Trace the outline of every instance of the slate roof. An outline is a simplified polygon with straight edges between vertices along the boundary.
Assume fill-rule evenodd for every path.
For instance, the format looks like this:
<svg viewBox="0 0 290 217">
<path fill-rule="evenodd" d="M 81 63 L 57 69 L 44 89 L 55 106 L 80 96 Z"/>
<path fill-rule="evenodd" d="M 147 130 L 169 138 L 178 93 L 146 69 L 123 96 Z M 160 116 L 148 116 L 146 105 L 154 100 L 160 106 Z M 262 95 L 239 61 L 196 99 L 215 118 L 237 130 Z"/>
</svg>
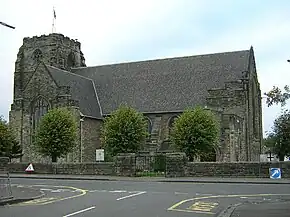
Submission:
<svg viewBox="0 0 290 217">
<path fill-rule="evenodd" d="M 197 105 L 204 105 L 208 94 L 207 90 L 211 88 L 224 88 L 225 82 L 234 81 L 243 77 L 243 72 L 248 70 L 250 50 L 202 55 L 163 59 L 135 62 L 72 69 L 74 73 L 92 79 L 94 82 L 103 114 L 109 114 L 118 107 L 122 102 L 135 108 L 141 112 L 154 112 L 181 111 L 187 108 Z M 66 81 L 71 75 L 66 74 L 62 77 L 59 73 L 55 73 L 56 80 L 58 80 L 57 76 L 61 77 L 63 83 L 70 83 L 70 85 L 76 85 L 74 91 L 83 102 L 82 106 L 87 106 L 87 112 L 92 116 L 98 114 L 97 104 L 94 91 L 89 79 L 82 78 L 82 84 L 77 83 L 77 75 L 73 76 L 76 80 L 72 81 Z M 87 97 L 84 99 L 80 98 Z"/>
<path fill-rule="evenodd" d="M 75 74 L 50 66 L 47 66 L 48 69 L 52 76 L 55 80 L 59 86 L 70 86 L 71 88 L 72 99 L 77 100 L 79 101 L 80 105 L 80 109 L 83 114 L 87 116 L 91 116 L 97 118 L 102 118 L 101 114 L 100 107 L 98 103 L 98 98 L 96 94 L 94 86 L 94 82 L 91 79 Z"/>
</svg>

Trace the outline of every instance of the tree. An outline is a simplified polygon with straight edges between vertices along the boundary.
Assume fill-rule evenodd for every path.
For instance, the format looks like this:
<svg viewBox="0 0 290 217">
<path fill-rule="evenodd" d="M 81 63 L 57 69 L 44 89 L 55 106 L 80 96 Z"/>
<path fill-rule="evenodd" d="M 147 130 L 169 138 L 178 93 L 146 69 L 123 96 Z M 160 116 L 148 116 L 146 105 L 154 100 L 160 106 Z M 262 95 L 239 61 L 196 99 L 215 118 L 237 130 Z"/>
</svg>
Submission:
<svg viewBox="0 0 290 217">
<path fill-rule="evenodd" d="M 281 104 L 282 107 L 286 105 L 286 101 L 290 98 L 290 89 L 288 85 L 287 85 L 285 86 L 284 87 L 284 92 L 282 92 L 282 91 L 279 87 L 273 86 L 272 90 L 268 91 L 270 92 L 264 93 L 264 94 L 267 98 L 266 104 L 267 102 L 268 107 L 272 106 L 274 104 Z"/>
<path fill-rule="evenodd" d="M 279 157 L 279 161 L 284 161 L 284 157 L 286 156 L 290 156 L 290 114 L 289 110 L 286 110 L 274 121 L 273 132 L 269 135 L 270 139 L 271 145 L 273 145 L 273 152 Z"/>
<path fill-rule="evenodd" d="M 15 137 L 7 122 L 0 116 L 0 157 L 8 157 L 11 159 L 15 158 L 19 158 L 23 156 L 22 151 L 22 149 L 19 143 L 17 142 Z"/>
<path fill-rule="evenodd" d="M 196 107 L 195 109 L 186 110 L 182 115 L 177 118 L 173 125 L 171 140 L 179 150 L 185 152 L 191 162 L 195 156 L 205 156 L 212 151 L 219 137 L 219 124 L 214 114 L 211 112 L 200 107 Z"/>
<path fill-rule="evenodd" d="M 147 131 L 147 123 L 143 115 L 132 108 L 122 105 L 115 111 L 109 116 L 105 118 L 104 123 L 101 130 L 101 139 L 102 145 L 109 154 L 111 156 L 116 156 L 118 153 L 135 152 L 142 148 L 142 142 L 144 142 L 148 134 Z"/>
<path fill-rule="evenodd" d="M 77 136 L 77 126 L 76 121 L 72 113 L 66 108 L 56 108 L 48 111 L 42 118 L 36 133 L 35 142 L 36 149 L 44 156 L 48 156 L 52 158 L 52 162 L 56 162 L 58 157 L 63 157 L 73 150 Z"/>
<path fill-rule="evenodd" d="M 268 132 L 265 134 L 267 134 L 266 138 L 263 138 L 262 149 L 262 153 L 269 154 L 271 154 L 272 157 L 272 154 L 276 155 L 275 151 L 276 139 L 276 134 L 275 136 L 272 132 Z"/>
<path fill-rule="evenodd" d="M 267 137 L 263 139 L 263 145 L 265 148 L 272 149 L 275 145 L 276 141 L 276 137 L 273 133 L 269 133 Z"/>
</svg>

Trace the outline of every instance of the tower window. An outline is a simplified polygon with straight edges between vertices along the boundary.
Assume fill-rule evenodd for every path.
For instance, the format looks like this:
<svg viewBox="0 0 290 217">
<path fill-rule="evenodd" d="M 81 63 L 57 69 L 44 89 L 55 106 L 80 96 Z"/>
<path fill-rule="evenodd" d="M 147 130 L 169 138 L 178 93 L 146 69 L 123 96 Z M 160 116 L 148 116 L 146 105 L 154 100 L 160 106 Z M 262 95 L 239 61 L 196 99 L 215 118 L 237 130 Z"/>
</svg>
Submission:
<svg viewBox="0 0 290 217">
<path fill-rule="evenodd" d="M 72 68 L 76 67 L 76 63 L 75 56 L 73 52 L 71 52 L 68 56 L 67 60 L 67 64 L 68 68 Z"/>
<path fill-rule="evenodd" d="M 32 124 L 32 129 L 35 130 L 37 128 L 42 117 L 44 115 L 48 112 L 49 108 L 49 104 L 47 100 L 42 97 L 38 97 L 32 105 L 32 112 L 31 116 Z"/>
<path fill-rule="evenodd" d="M 33 58 L 36 62 L 40 62 L 43 56 L 41 50 L 40 49 L 36 49 L 33 53 Z"/>
</svg>

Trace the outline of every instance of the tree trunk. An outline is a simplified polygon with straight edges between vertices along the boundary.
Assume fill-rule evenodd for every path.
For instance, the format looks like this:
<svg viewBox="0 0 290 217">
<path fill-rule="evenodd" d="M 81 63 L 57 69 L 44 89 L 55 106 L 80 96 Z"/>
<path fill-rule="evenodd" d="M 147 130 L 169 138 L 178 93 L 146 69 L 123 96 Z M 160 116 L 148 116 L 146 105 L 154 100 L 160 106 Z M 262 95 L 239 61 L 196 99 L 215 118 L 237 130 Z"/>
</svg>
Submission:
<svg viewBox="0 0 290 217">
<path fill-rule="evenodd" d="M 57 157 L 56 156 L 52 156 L 52 162 L 55 163 L 57 162 Z"/>
</svg>

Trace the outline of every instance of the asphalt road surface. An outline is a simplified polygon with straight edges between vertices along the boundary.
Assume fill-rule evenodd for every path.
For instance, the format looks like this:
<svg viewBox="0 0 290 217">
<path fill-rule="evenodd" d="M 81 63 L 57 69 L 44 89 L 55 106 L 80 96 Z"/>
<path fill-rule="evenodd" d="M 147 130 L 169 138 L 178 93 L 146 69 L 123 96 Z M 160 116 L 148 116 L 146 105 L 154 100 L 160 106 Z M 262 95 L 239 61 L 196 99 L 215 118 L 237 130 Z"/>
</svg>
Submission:
<svg viewBox="0 0 290 217">
<path fill-rule="evenodd" d="M 290 185 L 285 185 L 273 184 L 269 185 L 255 184 L 213 184 L 191 183 L 164 183 L 154 182 L 112 181 L 108 182 L 102 181 L 66 180 L 12 179 L 12 183 L 17 186 L 30 186 L 45 192 L 45 196 L 39 199 L 21 203 L 10 205 L 0 207 L 0 217 L 81 217 L 94 217 L 98 216 L 111 217 L 179 217 L 220 216 L 228 208 L 236 204 L 251 203 L 275 203 L 283 201 L 290 201 Z M 266 212 L 267 205 L 259 212 Z M 248 210 L 256 210 L 252 208 Z"/>
</svg>

